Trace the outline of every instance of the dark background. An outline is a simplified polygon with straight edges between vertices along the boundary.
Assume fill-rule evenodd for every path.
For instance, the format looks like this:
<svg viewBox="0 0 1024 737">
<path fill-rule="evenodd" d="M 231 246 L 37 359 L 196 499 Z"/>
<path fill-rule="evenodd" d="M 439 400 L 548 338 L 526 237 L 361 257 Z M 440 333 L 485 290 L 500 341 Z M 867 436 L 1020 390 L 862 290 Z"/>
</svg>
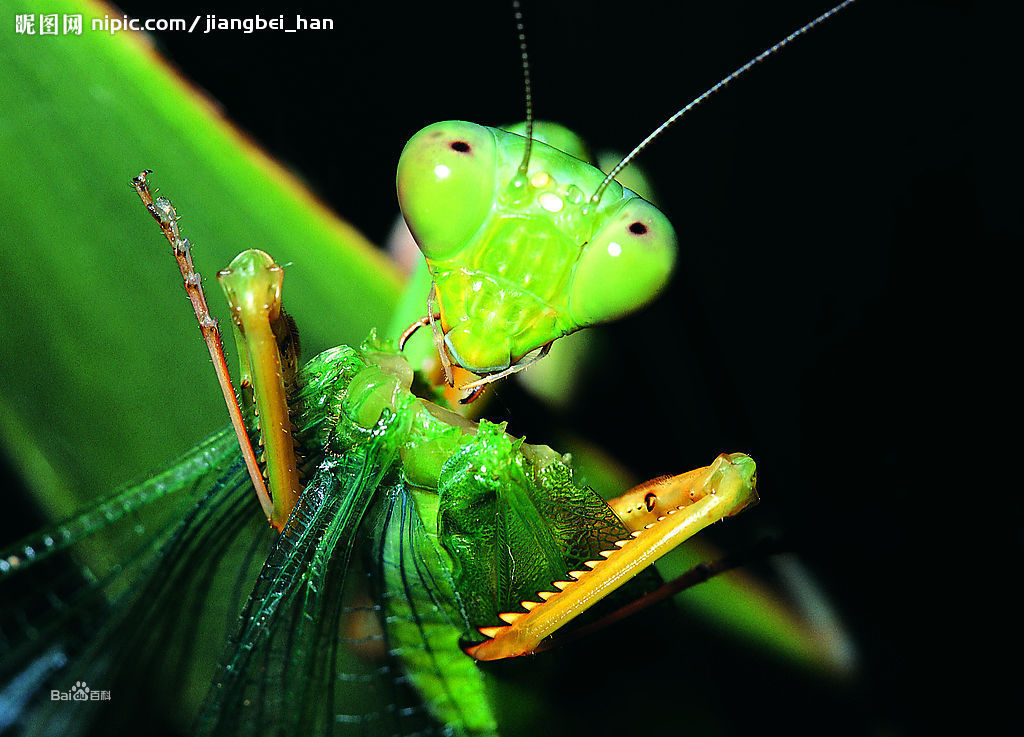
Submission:
<svg viewBox="0 0 1024 737">
<path fill-rule="evenodd" d="M 948 2 L 872 2 L 862 0 L 713 98 L 653 145 L 640 159 L 681 239 L 678 270 L 667 292 L 643 314 L 604 329 L 606 349 L 584 376 L 572 407 L 554 414 L 511 385 L 500 388 L 493 412 L 539 443 L 579 431 L 645 477 L 704 464 L 720 450 L 748 450 L 759 462 L 762 504 L 715 533 L 719 546 L 735 551 L 770 536 L 795 553 L 838 610 L 856 647 L 857 675 L 840 685 L 752 653 L 711 632 L 670 633 L 669 638 L 691 639 L 686 654 L 701 666 L 692 683 L 718 721 L 700 727 L 718 735 L 764 732 L 896 735 L 926 733 L 947 715 L 942 693 L 955 687 L 939 673 L 964 635 L 962 623 L 943 624 L 953 598 L 971 596 L 975 578 L 950 572 L 973 551 L 950 533 L 949 509 L 975 492 L 953 472 L 954 414 L 969 402 L 970 357 L 982 349 L 978 323 L 999 277 L 1001 249 L 1021 236 L 1020 215 L 1002 181 L 1009 177 L 978 152 L 1010 124 L 997 117 L 980 126 L 975 101 L 990 82 L 973 79 L 969 61 L 982 47 L 978 28 L 1001 23 L 997 13 Z M 334 32 L 279 33 L 153 34 L 158 48 L 221 107 L 224 114 L 308 183 L 335 210 L 380 244 L 397 214 L 393 174 L 404 140 L 430 121 L 459 118 L 492 125 L 522 119 L 521 79 L 511 10 L 507 3 L 341 4 L 309 0 L 288 11 L 253 4 L 121 2 L 122 9 L 136 17 L 299 14 L 335 18 Z M 687 4 L 679 9 L 647 1 L 526 4 L 536 115 L 577 129 L 595 148 L 627 149 L 692 96 L 828 7 L 821 2 Z M 625 689 L 641 710 L 667 710 L 673 701 L 652 677 Z M 688 715 L 665 713 L 666 732 L 685 733 Z M 633 656 L 625 651 L 602 655 L 609 675 Z"/>
</svg>

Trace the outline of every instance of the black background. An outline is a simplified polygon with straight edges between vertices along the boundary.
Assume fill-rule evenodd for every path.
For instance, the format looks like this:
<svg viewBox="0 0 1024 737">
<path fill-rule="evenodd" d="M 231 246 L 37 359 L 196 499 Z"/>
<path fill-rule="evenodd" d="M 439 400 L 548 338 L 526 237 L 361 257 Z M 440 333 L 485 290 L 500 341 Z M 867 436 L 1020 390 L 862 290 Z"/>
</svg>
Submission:
<svg viewBox="0 0 1024 737">
<path fill-rule="evenodd" d="M 973 77 L 969 61 L 983 48 L 979 28 L 1001 25 L 997 13 L 947 2 L 870 2 L 862 0 L 709 101 L 651 147 L 640 159 L 680 237 L 679 267 L 669 290 L 643 314 L 604 329 L 608 349 L 583 378 L 575 405 L 556 416 L 512 386 L 501 388 L 492 412 L 541 443 L 574 427 L 645 476 L 702 465 L 720 450 L 747 450 L 759 461 L 762 504 L 716 533 L 720 546 L 736 550 L 771 535 L 796 552 L 841 614 L 857 649 L 857 676 L 841 685 L 750 653 L 713 633 L 642 633 L 629 647 L 644 648 L 664 638 L 692 639 L 686 651 L 696 664 L 689 695 L 706 692 L 711 734 L 917 734 L 945 720 L 958 675 L 936 678 L 967 629 L 962 620 L 944 624 L 955 599 L 971 598 L 978 576 L 950 572 L 977 551 L 950 533 L 971 527 L 946 516 L 977 492 L 954 468 L 961 425 L 953 417 L 971 398 L 979 374 L 965 369 L 976 354 L 998 364 L 980 336 L 987 300 L 999 291 L 1002 248 L 1020 239 L 1021 223 L 1000 167 L 978 153 L 1011 124 L 997 115 L 980 124 L 977 104 L 990 82 Z M 393 172 L 404 141 L 426 123 L 455 117 L 492 125 L 522 118 L 521 76 L 511 11 L 507 3 L 320 3 L 309 0 L 288 11 L 256 4 L 121 3 L 135 17 L 302 14 L 335 18 L 333 33 L 153 34 L 158 48 L 223 109 L 223 113 L 294 171 L 329 205 L 379 244 L 397 215 Z M 627 149 L 677 108 L 753 55 L 827 8 L 821 1 L 695 4 L 670 9 L 653 2 L 538 3 L 526 6 L 536 115 L 570 125 L 597 148 Z M 685 733 L 688 714 L 671 714 L 673 698 L 652 675 L 626 684 L 624 695 L 647 714 L 664 712 L 665 733 Z M 628 650 L 596 657 L 609 678 L 630 671 Z"/>
</svg>

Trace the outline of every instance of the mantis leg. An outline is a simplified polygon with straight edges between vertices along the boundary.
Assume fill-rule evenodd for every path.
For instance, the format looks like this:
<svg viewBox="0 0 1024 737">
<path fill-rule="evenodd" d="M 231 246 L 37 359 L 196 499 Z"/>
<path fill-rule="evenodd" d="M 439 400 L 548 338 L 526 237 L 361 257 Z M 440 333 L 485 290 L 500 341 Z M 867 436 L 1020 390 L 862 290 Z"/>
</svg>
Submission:
<svg viewBox="0 0 1024 737">
<path fill-rule="evenodd" d="M 509 626 L 485 627 L 478 630 L 490 639 L 466 649 L 466 653 L 479 660 L 492 660 L 529 654 L 537 648 L 540 642 L 628 581 L 646 567 L 697 532 L 716 521 L 735 514 L 758 499 L 755 489 L 756 466 L 750 457 L 740 453 L 720 455 L 710 466 L 677 476 L 653 480 L 621 496 L 620 508 L 641 506 L 627 524 L 633 528 L 630 537 L 617 542 L 615 548 L 600 553 L 601 559 L 585 562 L 586 570 L 568 572 L 568 580 L 552 582 L 554 590 L 538 592 L 539 601 L 522 601 L 523 612 L 507 612 L 498 615 Z"/>
<path fill-rule="evenodd" d="M 147 180 L 148 169 L 132 180 L 132 185 L 171 245 L 212 359 L 237 438 L 259 501 L 272 526 L 281 531 L 302 490 L 297 468 L 288 403 L 288 392 L 293 387 L 298 357 L 298 336 L 290 319 L 281 308 L 282 269 L 266 254 L 256 250 L 242 252 L 218 277 L 230 304 L 242 375 L 243 397 L 255 410 L 264 449 L 265 473 L 257 462 L 227 368 L 217 322 L 210 316 L 201 281 L 193 266 L 189 241 L 180 234 L 176 209 L 166 197 L 153 199 Z"/>
<path fill-rule="evenodd" d="M 431 315 L 426 315 L 417 320 L 404 330 L 399 339 L 398 344 L 399 351 L 404 350 L 405 345 L 410 338 L 421 328 L 441 318 L 439 313 L 434 313 Z"/>
<path fill-rule="evenodd" d="M 217 274 L 229 304 L 243 371 L 250 375 L 261 442 L 264 448 L 265 473 L 269 484 L 273 504 L 270 523 L 281 531 L 304 488 L 299 476 L 289 408 L 289 393 L 294 386 L 298 347 L 293 324 L 281 308 L 282 270 L 267 253 L 253 249 L 239 254 L 228 267 Z"/>
</svg>

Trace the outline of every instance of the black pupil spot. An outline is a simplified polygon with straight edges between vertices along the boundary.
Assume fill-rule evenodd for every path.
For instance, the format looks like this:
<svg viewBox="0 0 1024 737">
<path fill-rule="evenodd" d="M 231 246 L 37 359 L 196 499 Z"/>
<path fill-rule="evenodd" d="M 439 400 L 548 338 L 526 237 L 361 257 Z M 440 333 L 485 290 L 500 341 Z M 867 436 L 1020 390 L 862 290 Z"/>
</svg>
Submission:
<svg viewBox="0 0 1024 737">
<path fill-rule="evenodd" d="M 470 145 L 463 141 L 455 141 L 451 143 L 451 148 L 456 151 L 461 153 L 465 153 L 470 151 Z"/>
<path fill-rule="evenodd" d="M 640 222 L 634 222 L 629 226 L 629 230 L 632 234 L 639 235 L 643 235 L 647 233 L 648 229 L 646 225 Z"/>
</svg>

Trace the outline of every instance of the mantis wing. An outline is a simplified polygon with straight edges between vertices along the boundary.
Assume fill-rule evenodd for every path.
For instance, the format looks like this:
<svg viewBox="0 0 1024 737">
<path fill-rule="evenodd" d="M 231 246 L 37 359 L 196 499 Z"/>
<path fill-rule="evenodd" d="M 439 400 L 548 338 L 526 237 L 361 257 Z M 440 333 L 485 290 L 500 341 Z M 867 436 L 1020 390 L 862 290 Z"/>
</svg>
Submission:
<svg viewBox="0 0 1024 737">
<path fill-rule="evenodd" d="M 26 734 L 82 734 L 90 722 L 87 712 L 150 684 L 166 686 L 164 669 L 174 677 L 171 683 L 191 683 L 191 663 L 202 662 L 205 647 L 225 637 L 223 613 L 204 611 L 203 605 L 220 574 L 237 579 L 246 562 L 240 534 L 253 519 L 249 505 L 250 486 L 244 467 L 237 461 L 237 442 L 231 432 L 219 432 L 151 478 L 117 492 L 68 521 L 29 537 L 4 552 L 0 580 L 5 604 L 0 622 L 0 673 L 4 726 L 20 726 Z M 65 691 L 81 682 L 100 694 L 69 710 L 66 702 L 52 699 L 52 690 Z M 173 697 L 180 708 L 194 698 L 185 687 Z M 161 698 L 139 700 L 153 710 Z M 123 708 L 111 716 L 124 719 L 131 710 Z M 144 654 L 156 654 L 157 667 Z"/>
<path fill-rule="evenodd" d="M 201 717 L 200 731 L 205 734 L 343 734 L 356 724 L 360 732 L 398 734 L 421 730 L 431 725 L 398 671 L 391 663 L 359 659 L 358 646 L 377 637 L 345 637 L 345 618 L 366 608 L 352 605 L 345 588 L 363 578 L 350 570 L 360 527 L 387 473 L 391 470 L 394 454 L 385 433 L 341 458 L 329 456 L 321 463 L 267 559 L 242 612 L 239 631 L 230 646 Z M 415 730 L 404 724 L 415 720 Z"/>
</svg>

